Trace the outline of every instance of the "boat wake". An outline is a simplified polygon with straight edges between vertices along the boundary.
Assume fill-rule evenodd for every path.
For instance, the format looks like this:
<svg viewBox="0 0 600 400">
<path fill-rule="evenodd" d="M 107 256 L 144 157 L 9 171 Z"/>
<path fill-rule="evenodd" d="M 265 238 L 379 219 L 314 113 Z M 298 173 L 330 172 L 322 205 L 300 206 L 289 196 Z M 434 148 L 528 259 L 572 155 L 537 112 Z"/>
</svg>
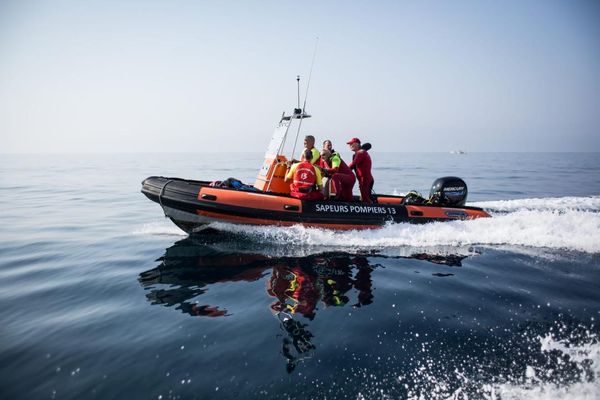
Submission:
<svg viewBox="0 0 600 400">
<path fill-rule="evenodd" d="M 596 213 L 600 213 L 600 196 L 590 196 L 588 197 L 571 197 L 549 198 L 538 198 L 511 200 L 489 201 L 471 203 L 467 205 L 483 208 L 490 212 L 497 214 L 502 213 L 506 213 L 520 211 L 541 211 L 564 212 L 562 213 L 577 211 Z"/>
<path fill-rule="evenodd" d="M 409 252 L 434 248 L 436 253 L 471 254 L 474 246 L 491 246 L 505 248 L 533 248 L 537 249 L 584 252 L 592 254 L 600 253 L 600 196 L 592 197 L 575 197 L 497 201 L 470 204 L 486 209 L 494 217 L 467 221 L 440 222 L 421 225 L 407 224 L 390 224 L 379 230 L 370 230 L 335 232 L 327 230 L 299 226 L 286 227 L 233 225 L 224 223 L 216 223 L 209 225 L 215 229 L 244 236 L 256 241 L 283 246 L 325 247 L 332 250 L 361 251 L 375 250 L 393 255 L 400 249 L 400 255 L 405 255 L 401 248 L 409 248 Z"/>
<path fill-rule="evenodd" d="M 532 251 L 538 255 L 550 255 L 567 252 L 600 253 L 600 196 L 584 197 L 540 198 L 479 202 L 468 204 L 483 208 L 494 217 L 465 221 L 438 222 L 420 225 L 410 224 L 390 224 L 378 230 L 334 231 L 315 228 L 308 228 L 298 225 L 290 227 L 237 225 L 219 222 L 210 224 L 204 231 L 217 231 L 224 235 L 221 239 L 232 244 L 242 240 L 250 242 L 253 252 L 257 246 L 265 248 L 269 254 L 282 255 L 308 255 L 326 251 L 340 251 L 354 253 L 375 252 L 380 255 L 395 256 L 409 256 L 416 253 L 472 255 L 477 253 L 477 247 L 490 247 L 528 253 Z M 145 225 L 133 232 L 137 234 L 180 237 L 186 234 L 166 220 Z"/>
</svg>

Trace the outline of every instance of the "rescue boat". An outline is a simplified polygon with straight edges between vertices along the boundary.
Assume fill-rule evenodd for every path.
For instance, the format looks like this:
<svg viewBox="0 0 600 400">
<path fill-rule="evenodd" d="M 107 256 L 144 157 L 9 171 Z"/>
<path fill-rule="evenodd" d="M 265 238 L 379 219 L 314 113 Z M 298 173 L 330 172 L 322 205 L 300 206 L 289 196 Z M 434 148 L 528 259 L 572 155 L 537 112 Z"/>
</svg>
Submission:
<svg viewBox="0 0 600 400">
<path fill-rule="evenodd" d="M 253 191 L 242 189 L 211 187 L 210 182 L 153 176 L 143 181 L 142 192 L 150 199 L 161 205 L 166 216 L 187 233 L 192 233 L 201 229 L 207 224 L 218 221 L 241 224 L 290 226 L 300 224 L 305 226 L 339 230 L 364 229 L 379 228 L 388 223 L 424 223 L 428 222 L 472 219 L 490 216 L 482 208 L 464 206 L 445 206 L 433 204 L 411 204 L 406 202 L 407 198 L 402 196 L 382 195 L 375 195 L 377 203 L 369 204 L 361 203 L 357 197 L 355 202 L 342 202 L 330 200 L 318 201 L 304 201 L 292 197 L 288 194 L 271 191 Z"/>
<path fill-rule="evenodd" d="M 357 196 L 350 203 L 332 200 L 308 201 L 291 197 L 289 183 L 284 181 L 288 166 L 283 150 L 289 131 L 295 120 L 298 124 L 297 137 L 303 120 L 311 117 L 299 106 L 289 115 L 283 113 L 265 154 L 264 162 L 253 185 L 245 185 L 238 181 L 229 179 L 224 183 L 157 176 L 150 176 L 142 182 L 142 193 L 161 206 L 166 217 L 188 234 L 202 229 L 208 224 L 216 221 L 240 224 L 289 226 L 299 224 L 304 226 L 338 230 L 367 229 L 379 228 L 389 223 L 420 223 L 472 219 L 491 216 L 481 208 L 465 206 L 468 191 L 466 183 L 458 177 L 443 177 L 434 182 L 428 200 L 413 194 L 404 196 L 373 194 L 373 204 L 362 203 Z"/>
</svg>

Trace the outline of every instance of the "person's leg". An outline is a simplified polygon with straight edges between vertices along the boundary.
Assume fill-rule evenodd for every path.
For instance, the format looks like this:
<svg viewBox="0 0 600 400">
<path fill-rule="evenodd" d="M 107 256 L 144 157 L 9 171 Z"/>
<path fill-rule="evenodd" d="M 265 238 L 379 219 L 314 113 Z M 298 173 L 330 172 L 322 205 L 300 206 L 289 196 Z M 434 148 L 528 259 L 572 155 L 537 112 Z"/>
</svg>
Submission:
<svg viewBox="0 0 600 400">
<path fill-rule="evenodd" d="M 310 195 L 312 192 L 311 193 L 307 193 L 296 191 L 291 191 L 290 194 L 293 197 L 302 200 L 310 200 Z"/>
<path fill-rule="evenodd" d="M 377 201 L 376 197 L 374 194 L 373 188 L 374 186 L 374 179 L 371 179 L 369 186 L 370 198 L 372 201 L 372 202 L 376 203 Z"/>
<path fill-rule="evenodd" d="M 305 200 L 309 200 L 313 201 L 322 200 L 324 199 L 323 194 L 323 193 L 317 190 L 314 190 L 313 192 L 307 193 L 305 198 L 302 199 Z"/>
<path fill-rule="evenodd" d="M 353 197 L 352 195 L 352 191 L 355 181 L 354 175 L 346 174 L 335 174 L 339 175 L 340 191 L 339 189 L 337 199 L 343 201 L 352 201 Z"/>
<path fill-rule="evenodd" d="M 372 203 L 371 196 L 371 182 L 369 181 L 363 181 L 359 180 L 359 185 L 361 196 L 361 202 L 363 202 L 367 204 L 371 204 Z"/>
<path fill-rule="evenodd" d="M 342 191 L 343 186 L 341 180 L 341 174 L 337 173 L 331 177 L 335 192 L 335 198 L 338 199 Z"/>
<path fill-rule="evenodd" d="M 323 177 L 322 179 L 323 187 L 322 192 L 325 199 L 329 199 L 330 193 L 329 186 L 331 178 L 327 177 Z"/>
</svg>

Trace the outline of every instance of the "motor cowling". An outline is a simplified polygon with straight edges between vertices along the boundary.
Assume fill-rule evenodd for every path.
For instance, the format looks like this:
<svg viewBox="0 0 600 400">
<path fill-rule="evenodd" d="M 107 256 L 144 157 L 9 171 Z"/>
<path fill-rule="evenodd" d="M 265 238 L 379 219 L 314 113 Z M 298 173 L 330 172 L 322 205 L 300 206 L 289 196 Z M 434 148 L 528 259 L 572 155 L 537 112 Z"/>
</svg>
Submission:
<svg viewBox="0 0 600 400">
<path fill-rule="evenodd" d="M 468 191 L 466 183 L 461 178 L 455 177 L 442 177 L 434 181 L 430 190 L 429 201 L 432 204 L 447 206 L 464 206 L 466 202 Z"/>
</svg>

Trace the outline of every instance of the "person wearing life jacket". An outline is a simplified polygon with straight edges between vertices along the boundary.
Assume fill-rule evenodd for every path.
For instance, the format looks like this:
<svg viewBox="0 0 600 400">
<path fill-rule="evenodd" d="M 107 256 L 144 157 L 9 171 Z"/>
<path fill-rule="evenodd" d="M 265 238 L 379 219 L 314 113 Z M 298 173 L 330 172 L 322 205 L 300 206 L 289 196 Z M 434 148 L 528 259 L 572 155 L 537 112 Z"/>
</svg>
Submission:
<svg viewBox="0 0 600 400">
<path fill-rule="evenodd" d="M 286 163 L 288 167 L 289 167 L 296 163 L 307 160 L 304 155 L 306 150 L 310 150 L 312 155 L 311 160 L 311 164 L 317 165 L 320 157 L 320 152 L 314 146 L 315 142 L 315 138 L 311 135 L 307 135 L 304 139 L 304 149 L 301 155 L 300 161 L 296 159 L 288 160 Z"/>
<path fill-rule="evenodd" d="M 330 183 L 331 177 L 326 174 L 324 174 L 323 179 L 323 189 L 322 191 L 325 199 L 329 199 L 330 197 Z M 322 150 L 320 151 L 326 150 L 331 151 L 329 152 L 334 153 L 331 140 L 328 139 L 323 142 Z M 319 165 L 321 164 L 322 158 L 319 161 Z"/>
<path fill-rule="evenodd" d="M 311 164 L 316 165 L 317 165 L 320 158 L 320 155 L 319 150 L 314 147 L 315 141 L 315 137 L 311 135 L 307 135 L 304 139 L 304 144 L 305 150 L 310 150 L 312 155 L 311 159 L 310 160 Z M 306 159 L 303 154 L 300 161 L 305 161 Z"/>
<path fill-rule="evenodd" d="M 352 138 L 346 143 L 350 146 L 350 150 L 354 152 L 353 158 L 352 162 L 348 165 L 349 168 L 354 170 L 358 181 L 361 197 L 361 201 L 368 204 L 372 203 L 371 193 L 374 183 L 374 179 L 371 173 L 372 162 L 370 156 L 366 150 L 362 148 L 360 139 L 356 138 Z"/>
<path fill-rule="evenodd" d="M 342 160 L 338 153 L 334 153 L 332 154 L 330 150 L 324 148 L 321 152 L 321 157 L 319 165 L 323 172 L 331 178 L 335 189 L 336 195 L 335 200 L 344 201 L 348 202 L 353 200 L 352 190 L 356 181 L 354 174 L 347 164 Z"/>
<path fill-rule="evenodd" d="M 323 194 L 321 193 L 322 183 L 322 177 L 319 168 L 315 167 L 311 162 L 313 156 L 311 149 L 306 149 L 303 155 L 304 161 L 292 165 L 285 178 L 285 181 L 294 180 L 290 185 L 290 196 L 303 200 L 323 200 Z"/>
</svg>

